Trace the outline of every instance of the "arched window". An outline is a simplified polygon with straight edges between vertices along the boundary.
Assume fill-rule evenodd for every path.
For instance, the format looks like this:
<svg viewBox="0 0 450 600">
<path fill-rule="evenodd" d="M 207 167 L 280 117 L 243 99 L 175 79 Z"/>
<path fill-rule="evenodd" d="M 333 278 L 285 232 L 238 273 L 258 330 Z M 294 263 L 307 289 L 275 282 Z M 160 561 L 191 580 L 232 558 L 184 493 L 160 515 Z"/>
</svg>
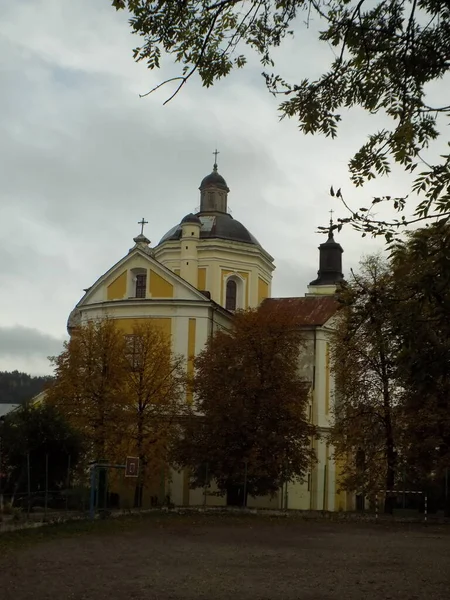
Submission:
<svg viewBox="0 0 450 600">
<path fill-rule="evenodd" d="M 235 279 L 228 279 L 226 286 L 226 309 L 231 311 L 235 311 L 237 306 L 237 285 Z"/>
</svg>

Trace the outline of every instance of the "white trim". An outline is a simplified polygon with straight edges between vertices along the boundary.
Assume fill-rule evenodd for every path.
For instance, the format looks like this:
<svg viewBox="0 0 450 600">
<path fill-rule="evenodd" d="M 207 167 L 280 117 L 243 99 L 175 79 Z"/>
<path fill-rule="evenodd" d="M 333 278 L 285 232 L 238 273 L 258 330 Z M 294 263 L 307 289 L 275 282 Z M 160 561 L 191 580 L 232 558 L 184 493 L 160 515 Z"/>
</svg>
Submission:
<svg viewBox="0 0 450 600">
<path fill-rule="evenodd" d="M 227 284 L 230 279 L 236 282 L 236 310 L 240 310 L 245 308 L 246 287 L 247 283 L 245 279 L 237 272 L 231 272 L 233 273 L 223 274 L 223 293 L 222 304 L 225 308 L 226 302 Z"/>
</svg>

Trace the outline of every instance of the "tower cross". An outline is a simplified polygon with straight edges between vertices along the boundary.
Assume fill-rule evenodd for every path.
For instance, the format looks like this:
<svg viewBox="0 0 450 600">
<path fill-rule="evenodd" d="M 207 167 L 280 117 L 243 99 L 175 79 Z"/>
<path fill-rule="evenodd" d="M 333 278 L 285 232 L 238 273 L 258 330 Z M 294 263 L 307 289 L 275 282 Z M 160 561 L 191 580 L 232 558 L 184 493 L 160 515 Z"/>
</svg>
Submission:
<svg viewBox="0 0 450 600">
<path fill-rule="evenodd" d="M 142 220 L 137 224 L 141 225 L 141 235 L 143 235 L 144 227 L 147 223 L 148 225 L 148 221 L 145 221 L 143 217 Z"/>
<path fill-rule="evenodd" d="M 215 157 L 214 168 L 217 169 L 217 157 L 220 152 L 216 149 L 213 153 L 213 154 Z"/>
</svg>

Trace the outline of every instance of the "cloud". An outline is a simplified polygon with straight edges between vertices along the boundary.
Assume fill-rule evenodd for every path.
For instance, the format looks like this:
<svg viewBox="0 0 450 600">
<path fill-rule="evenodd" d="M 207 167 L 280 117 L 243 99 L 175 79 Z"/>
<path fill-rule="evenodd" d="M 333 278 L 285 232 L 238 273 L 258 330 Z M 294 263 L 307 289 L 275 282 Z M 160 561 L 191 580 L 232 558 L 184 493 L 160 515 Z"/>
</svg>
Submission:
<svg viewBox="0 0 450 600">
<path fill-rule="evenodd" d="M 62 351 L 64 340 L 56 338 L 37 329 L 19 326 L 0 327 L 0 359 L 9 359 L 19 357 L 33 359 L 51 356 L 58 354 Z"/>
</svg>

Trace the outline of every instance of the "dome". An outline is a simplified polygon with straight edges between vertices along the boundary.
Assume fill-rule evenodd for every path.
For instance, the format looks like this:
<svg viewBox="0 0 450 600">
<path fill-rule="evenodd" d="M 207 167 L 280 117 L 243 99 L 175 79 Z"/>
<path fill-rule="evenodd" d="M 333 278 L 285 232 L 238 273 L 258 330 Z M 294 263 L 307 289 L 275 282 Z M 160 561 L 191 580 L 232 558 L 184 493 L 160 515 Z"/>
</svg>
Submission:
<svg viewBox="0 0 450 600">
<path fill-rule="evenodd" d="M 191 213 L 187 215 L 182 219 L 181 224 L 188 223 L 196 224 L 200 224 L 201 226 L 201 222 L 198 216 L 197 216 L 192 213 Z"/>
<path fill-rule="evenodd" d="M 209 239 L 216 238 L 252 244 L 256 245 L 260 245 L 257 239 L 248 231 L 246 227 L 227 213 L 210 215 L 200 215 L 195 217 L 201 221 L 200 239 Z M 174 227 L 165 234 L 161 239 L 159 244 L 171 240 L 180 240 L 182 232 L 181 224 Z"/>
<path fill-rule="evenodd" d="M 214 169 L 208 176 L 204 177 L 200 185 L 200 190 L 201 190 L 207 187 L 217 187 L 224 190 L 228 192 L 229 189 L 225 180 L 218 172 L 216 167 Z"/>
</svg>

